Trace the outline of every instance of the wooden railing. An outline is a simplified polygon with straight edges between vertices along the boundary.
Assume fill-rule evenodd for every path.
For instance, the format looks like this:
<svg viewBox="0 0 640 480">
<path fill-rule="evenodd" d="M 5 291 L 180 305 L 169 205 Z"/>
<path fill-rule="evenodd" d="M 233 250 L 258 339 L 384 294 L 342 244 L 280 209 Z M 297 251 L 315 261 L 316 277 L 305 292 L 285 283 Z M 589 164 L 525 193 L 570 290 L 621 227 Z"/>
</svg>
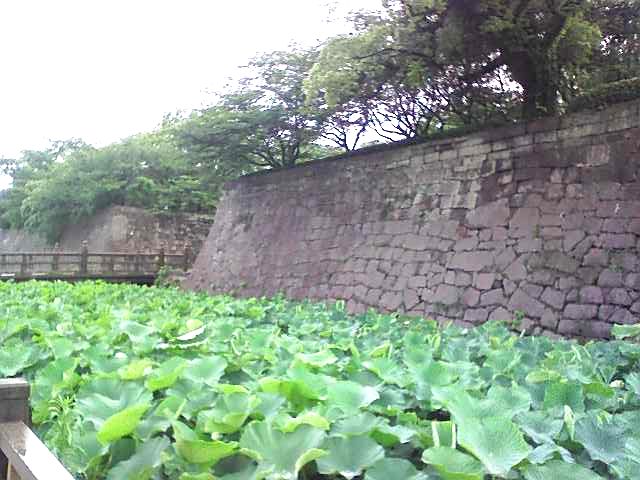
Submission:
<svg viewBox="0 0 640 480">
<path fill-rule="evenodd" d="M 60 277 L 83 278 L 106 277 L 126 277 L 157 274 L 161 268 L 166 266 L 171 268 L 187 270 L 193 260 L 192 249 L 188 244 L 182 253 L 168 253 L 162 248 L 156 253 L 94 252 L 89 252 L 86 242 L 83 242 L 80 252 L 64 252 L 60 251 L 36 252 L 0 253 L 0 277 L 7 278 L 27 279 L 41 277 Z"/>
<path fill-rule="evenodd" d="M 73 480 L 73 477 L 30 429 L 29 385 L 24 379 L 0 379 L 0 480 Z"/>
</svg>

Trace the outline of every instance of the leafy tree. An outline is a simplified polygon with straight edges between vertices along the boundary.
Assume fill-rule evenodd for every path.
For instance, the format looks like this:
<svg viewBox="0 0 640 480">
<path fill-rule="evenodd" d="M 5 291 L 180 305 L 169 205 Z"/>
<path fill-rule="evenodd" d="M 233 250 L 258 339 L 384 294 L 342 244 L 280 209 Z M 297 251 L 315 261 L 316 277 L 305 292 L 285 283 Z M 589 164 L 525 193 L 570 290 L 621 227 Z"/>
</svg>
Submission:
<svg viewBox="0 0 640 480">
<path fill-rule="evenodd" d="M 325 47 L 306 85 L 310 92 L 323 96 L 329 104 L 344 104 L 355 99 L 361 104 L 382 99 L 382 106 L 387 92 L 407 92 L 407 98 L 421 99 L 417 118 L 413 109 L 404 118 L 416 117 L 423 128 L 414 128 L 412 133 L 429 129 L 432 118 L 441 125 L 444 117 L 463 123 L 483 121 L 489 116 L 513 117 L 513 103 L 522 102 L 522 115 L 529 117 L 557 112 L 561 101 L 567 101 L 579 91 L 599 80 L 587 72 L 596 61 L 624 74 L 637 67 L 640 4 L 635 0 L 459 0 L 436 1 L 414 0 L 386 0 L 384 10 L 377 14 L 359 13 L 354 18 L 357 33 L 353 36 L 334 39 Z M 407 99 L 398 104 L 407 105 Z"/>
<path fill-rule="evenodd" d="M 102 148 L 94 148 L 81 142 L 56 142 L 47 150 L 40 152 L 25 152 L 21 158 L 2 162 L 5 171 L 12 176 L 13 185 L 0 199 L 2 227 L 24 228 L 43 235 L 54 242 L 67 224 L 79 221 L 110 205 L 124 205 L 141 207 L 158 212 L 213 212 L 224 178 L 204 171 L 173 144 L 171 133 L 165 128 L 155 132 L 139 135 Z"/>
<path fill-rule="evenodd" d="M 283 168 L 311 158 L 312 146 L 321 135 L 322 113 L 317 109 L 307 104 L 303 84 L 305 77 L 317 58 L 316 50 L 294 50 L 290 51 L 278 51 L 255 58 L 247 67 L 250 74 L 241 80 L 235 89 L 220 96 L 218 104 L 193 113 L 181 122 L 176 123 L 176 135 L 182 146 L 203 161 L 223 170 L 234 170 L 240 173 L 262 168 Z"/>
</svg>

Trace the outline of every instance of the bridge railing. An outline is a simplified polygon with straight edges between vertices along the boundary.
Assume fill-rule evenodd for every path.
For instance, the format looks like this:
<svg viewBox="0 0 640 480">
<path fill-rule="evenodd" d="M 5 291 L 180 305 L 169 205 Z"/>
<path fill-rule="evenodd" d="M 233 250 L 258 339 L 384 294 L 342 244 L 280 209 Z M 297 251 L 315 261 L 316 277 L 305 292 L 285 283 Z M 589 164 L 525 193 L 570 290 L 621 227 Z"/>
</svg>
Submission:
<svg viewBox="0 0 640 480">
<path fill-rule="evenodd" d="M 0 253 L 0 274 L 24 277 L 55 274 L 75 276 L 110 275 L 145 275 L 156 274 L 164 266 L 187 271 L 193 259 L 192 249 L 188 244 L 182 253 L 166 253 L 163 247 L 157 253 L 103 252 L 89 252 L 85 241 L 83 245 L 79 252 L 65 252 L 61 251 L 35 252 Z"/>
<path fill-rule="evenodd" d="M 73 480 L 73 477 L 53 454 L 38 438 L 30 428 L 29 385 L 24 379 L 0 379 L 0 480 Z"/>
</svg>

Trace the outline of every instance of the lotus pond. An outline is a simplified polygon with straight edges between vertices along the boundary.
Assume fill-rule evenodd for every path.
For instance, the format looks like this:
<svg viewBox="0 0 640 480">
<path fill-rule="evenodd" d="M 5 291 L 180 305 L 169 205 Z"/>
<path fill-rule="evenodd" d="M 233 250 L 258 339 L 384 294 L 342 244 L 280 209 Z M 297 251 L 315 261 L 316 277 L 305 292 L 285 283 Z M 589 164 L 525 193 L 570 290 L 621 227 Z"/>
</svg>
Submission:
<svg viewBox="0 0 640 480">
<path fill-rule="evenodd" d="M 291 303 L 281 298 L 244 300 L 164 289 L 88 282 L 78 284 L 33 282 L 0 284 L 0 377 L 25 376 L 32 384 L 32 410 L 36 432 L 78 479 L 274 480 L 278 479 L 451 480 L 517 479 L 534 480 L 640 479 L 640 347 L 633 339 L 640 327 L 621 327 L 615 331 L 622 340 L 583 344 L 514 334 L 505 324 L 491 323 L 472 329 L 436 325 L 433 321 L 381 314 L 347 315 L 342 304 Z"/>
</svg>

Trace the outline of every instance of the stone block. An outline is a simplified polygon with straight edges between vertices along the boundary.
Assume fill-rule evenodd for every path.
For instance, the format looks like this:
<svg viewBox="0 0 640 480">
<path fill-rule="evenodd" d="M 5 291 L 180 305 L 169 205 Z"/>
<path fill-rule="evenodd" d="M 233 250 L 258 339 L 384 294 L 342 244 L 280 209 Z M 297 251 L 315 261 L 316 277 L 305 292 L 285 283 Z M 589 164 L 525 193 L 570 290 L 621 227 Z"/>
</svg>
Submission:
<svg viewBox="0 0 640 480">
<path fill-rule="evenodd" d="M 619 324 L 626 324 L 630 325 L 635 324 L 640 322 L 638 315 L 634 315 L 631 311 L 625 308 L 619 308 L 610 316 L 609 320 L 610 323 Z"/>
<path fill-rule="evenodd" d="M 469 237 L 457 241 L 454 245 L 454 251 L 469 251 L 473 250 L 477 248 L 479 242 L 477 237 Z"/>
<path fill-rule="evenodd" d="M 609 263 L 609 255 L 607 250 L 601 249 L 593 248 L 583 257 L 583 265 L 590 266 L 607 266 Z"/>
<path fill-rule="evenodd" d="M 522 282 L 519 287 L 527 293 L 527 294 L 533 298 L 539 298 L 543 291 L 543 287 L 535 284 L 526 282 Z"/>
<path fill-rule="evenodd" d="M 403 303 L 405 312 L 411 311 L 413 309 L 419 304 L 421 300 L 416 290 L 405 289 L 403 292 Z"/>
<path fill-rule="evenodd" d="M 640 290 L 640 273 L 631 273 L 625 276 L 624 285 L 629 288 L 631 288 L 636 290 Z"/>
<path fill-rule="evenodd" d="M 472 283 L 472 275 L 465 272 L 460 272 L 460 271 L 455 274 L 456 275 L 454 283 L 456 286 L 465 287 L 470 286 Z"/>
<path fill-rule="evenodd" d="M 474 324 L 479 324 L 484 322 L 488 319 L 489 313 L 488 309 L 479 308 L 477 309 L 466 309 L 464 316 L 464 321 L 473 323 Z"/>
<path fill-rule="evenodd" d="M 440 285 L 431 299 L 430 298 L 422 296 L 432 303 L 436 304 L 451 305 L 458 303 L 460 295 L 458 288 L 453 286 L 447 285 Z"/>
<path fill-rule="evenodd" d="M 557 329 L 558 325 L 559 318 L 557 314 L 550 310 L 546 310 L 542 316 L 540 320 L 540 324 L 546 329 L 555 331 Z"/>
<path fill-rule="evenodd" d="M 607 249 L 619 249 L 634 248 L 636 243 L 635 235 L 631 234 L 602 234 L 599 239 L 600 245 Z"/>
<path fill-rule="evenodd" d="M 518 310 L 524 312 L 528 316 L 539 318 L 544 314 L 545 308 L 544 304 L 537 300 L 531 297 L 521 289 L 517 289 L 510 298 L 508 305 L 509 310 L 514 311 Z"/>
<path fill-rule="evenodd" d="M 477 272 L 493 265 L 494 257 L 492 252 L 484 251 L 478 251 L 474 252 L 461 252 L 455 254 L 449 264 L 449 268 L 466 271 L 467 272 Z"/>
<path fill-rule="evenodd" d="M 629 224 L 628 220 L 617 218 L 609 218 L 604 220 L 602 227 L 602 232 L 613 233 L 625 233 Z"/>
<path fill-rule="evenodd" d="M 477 289 L 482 290 L 487 290 L 491 289 L 496 278 L 496 274 L 492 273 L 479 273 L 475 275 L 474 281 L 474 285 Z"/>
<path fill-rule="evenodd" d="M 601 305 L 599 306 L 598 315 L 598 319 L 602 321 L 608 321 L 618 308 L 612 305 Z"/>
<path fill-rule="evenodd" d="M 576 304 L 567 304 L 564 310 L 563 316 L 570 319 L 579 320 L 589 320 L 597 317 L 598 313 L 598 305 Z"/>
<path fill-rule="evenodd" d="M 582 303 L 593 304 L 601 305 L 604 301 L 604 296 L 601 288 L 596 286 L 586 286 L 581 288 L 579 294 L 579 298 Z"/>
<path fill-rule="evenodd" d="M 510 215 L 510 209 L 506 199 L 501 199 L 488 204 L 478 207 L 466 214 L 466 222 L 471 226 L 477 228 L 487 228 L 506 225 Z"/>
<path fill-rule="evenodd" d="M 622 288 L 613 288 L 606 295 L 607 299 L 607 303 L 615 305 L 626 306 L 631 306 L 632 300 L 629 294 L 626 289 Z"/>
<path fill-rule="evenodd" d="M 413 289 L 426 287 L 427 283 L 427 279 L 426 276 L 422 275 L 417 275 L 410 278 L 409 277 L 408 286 L 410 288 L 415 288 Z"/>
<path fill-rule="evenodd" d="M 573 230 L 565 233 L 563 244 L 563 248 L 565 252 L 571 251 L 577 244 L 583 240 L 586 236 L 585 232 L 578 230 Z"/>
<path fill-rule="evenodd" d="M 502 307 L 498 307 L 491 312 L 489 316 L 489 320 L 498 321 L 511 321 L 514 317 L 513 313 L 509 312 L 506 308 Z"/>
<path fill-rule="evenodd" d="M 598 280 L 598 286 L 605 287 L 619 287 L 623 286 L 623 276 L 622 272 L 616 271 L 609 269 L 605 269 L 600 273 Z"/>
<path fill-rule="evenodd" d="M 542 238 L 523 238 L 516 243 L 515 247 L 516 253 L 524 253 L 537 252 L 541 251 L 542 247 Z"/>
<path fill-rule="evenodd" d="M 480 297 L 480 292 L 473 288 L 469 288 L 464 291 L 462 298 L 462 303 L 467 306 L 472 307 L 478 305 Z"/>
<path fill-rule="evenodd" d="M 502 289 L 494 289 L 484 293 L 483 292 L 480 298 L 480 305 L 484 306 L 499 305 L 506 305 L 506 299 Z"/>
<path fill-rule="evenodd" d="M 505 276 L 511 280 L 516 282 L 523 280 L 527 278 L 527 269 L 525 266 L 525 262 L 523 257 L 518 257 L 504 272 Z"/>
<path fill-rule="evenodd" d="M 534 233 L 539 226 L 540 220 L 540 209 L 524 207 L 516 210 L 509 223 L 509 236 L 519 238 L 517 237 L 533 236 Z"/>
</svg>

